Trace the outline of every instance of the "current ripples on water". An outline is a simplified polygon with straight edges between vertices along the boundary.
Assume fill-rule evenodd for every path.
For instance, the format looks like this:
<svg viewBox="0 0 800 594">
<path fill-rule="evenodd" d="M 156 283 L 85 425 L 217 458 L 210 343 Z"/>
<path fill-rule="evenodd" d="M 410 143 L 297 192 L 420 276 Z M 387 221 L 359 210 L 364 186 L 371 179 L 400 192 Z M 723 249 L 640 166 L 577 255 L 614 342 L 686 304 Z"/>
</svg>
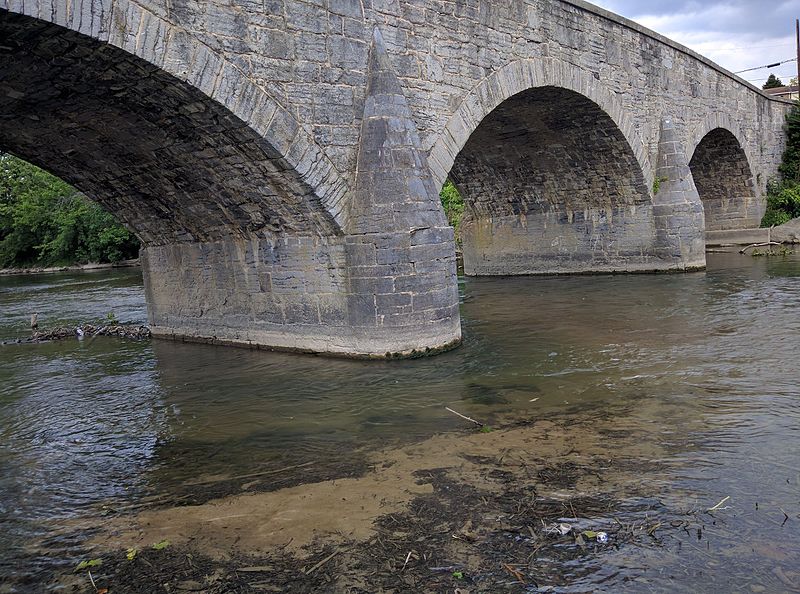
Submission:
<svg viewBox="0 0 800 594">
<path fill-rule="evenodd" d="M 711 505 L 726 495 L 733 499 L 742 536 L 762 551 L 777 537 L 791 543 L 800 522 L 800 392 L 794 348 L 800 335 L 800 258 L 771 259 L 709 254 L 709 272 L 683 275 L 465 279 L 461 283 L 465 345 L 451 353 L 416 361 L 362 362 L 164 342 L 127 342 L 111 339 L 0 346 L 0 577 L 58 526 L 106 506 L 125 506 L 178 493 L 199 477 L 244 474 L 293 462 L 348 455 L 461 427 L 460 420 L 444 411 L 444 405 L 481 419 L 578 418 L 596 414 L 617 415 L 653 427 L 641 449 L 645 458 L 657 447 L 659 468 L 641 479 L 664 485 L 663 505 L 682 505 L 682 496 Z M 140 273 L 133 271 L 0 278 L 0 341 L 25 336 L 30 314 L 36 310 L 43 326 L 98 322 L 111 312 L 122 321 L 140 323 L 146 318 Z M 609 587 L 627 574 L 617 566 L 598 569 L 576 587 Z M 798 545 L 785 545 L 780 554 L 800 555 Z M 696 584 L 711 584 L 702 577 L 699 569 L 691 575 Z M 782 526 L 780 509 L 788 511 L 792 524 Z M 614 456 L 614 436 L 608 436 L 609 456 Z M 690 590 L 680 576 L 671 585 Z"/>
</svg>

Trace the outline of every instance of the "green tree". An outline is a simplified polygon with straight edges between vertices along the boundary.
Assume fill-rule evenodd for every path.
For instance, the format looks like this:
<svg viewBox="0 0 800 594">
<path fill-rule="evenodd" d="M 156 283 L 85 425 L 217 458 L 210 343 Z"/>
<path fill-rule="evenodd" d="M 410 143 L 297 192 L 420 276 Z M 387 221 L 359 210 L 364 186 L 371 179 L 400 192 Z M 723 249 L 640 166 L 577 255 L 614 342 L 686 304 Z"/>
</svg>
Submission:
<svg viewBox="0 0 800 594">
<path fill-rule="evenodd" d="M 108 213 L 66 183 L 35 166 L 8 154 L 0 154 L 0 267 L 36 265 L 40 266 L 93 262 L 113 262 L 137 256 L 139 241 Z"/>
<path fill-rule="evenodd" d="M 769 184 L 767 198 L 767 208 L 762 223 L 762 227 L 770 227 L 774 225 L 780 225 L 800 216 L 800 184 L 794 184 L 790 182 Z"/>
<path fill-rule="evenodd" d="M 767 80 L 762 88 L 765 89 L 769 89 L 776 88 L 784 86 L 783 82 L 773 74 L 770 74 Z"/>
<path fill-rule="evenodd" d="M 787 116 L 784 128 L 786 135 L 786 145 L 779 168 L 781 179 L 777 181 L 771 181 L 767 186 L 767 208 L 761 223 L 762 227 L 768 227 L 785 223 L 792 219 L 800 216 L 800 103 L 796 102 Z"/>
<path fill-rule="evenodd" d="M 465 206 L 463 199 L 454 184 L 449 179 L 443 187 L 440 193 L 440 198 L 449 224 L 454 228 L 455 232 L 456 243 L 460 245 L 460 224 L 463 217 Z"/>
<path fill-rule="evenodd" d="M 780 173 L 784 182 L 800 183 L 800 106 L 796 102 L 787 116 L 784 128 L 786 135 L 786 145 L 779 168 Z"/>
</svg>

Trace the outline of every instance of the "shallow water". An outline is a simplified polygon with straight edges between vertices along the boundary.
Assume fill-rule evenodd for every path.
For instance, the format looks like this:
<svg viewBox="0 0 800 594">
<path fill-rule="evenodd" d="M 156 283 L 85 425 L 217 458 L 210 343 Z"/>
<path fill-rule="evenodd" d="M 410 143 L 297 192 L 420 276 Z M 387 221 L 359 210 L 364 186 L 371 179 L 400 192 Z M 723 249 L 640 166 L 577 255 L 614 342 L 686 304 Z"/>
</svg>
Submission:
<svg viewBox="0 0 800 594">
<path fill-rule="evenodd" d="M 0 581 L 59 563 L 72 564 L 81 540 L 56 528 L 75 519 L 160 498 L 184 497 L 198 478 L 237 475 L 332 457 L 341 458 L 465 426 L 443 407 L 494 423 L 543 417 L 580 422 L 599 414 L 621 419 L 617 432 L 606 432 L 610 460 L 629 426 L 646 427 L 637 455 L 652 464 L 637 478 L 657 491 L 654 508 L 704 510 L 730 495 L 723 518 L 711 519 L 703 538 L 669 541 L 631 556 L 623 547 L 588 572 L 576 570 L 572 589 L 629 589 L 663 591 L 788 589 L 800 554 L 800 401 L 795 345 L 800 337 L 800 257 L 752 258 L 735 254 L 708 254 L 709 271 L 682 275 L 466 279 L 461 284 L 465 344 L 459 349 L 433 358 L 412 361 L 362 362 L 164 342 L 129 342 L 108 338 L 0 346 Z M 30 313 L 38 310 L 41 327 L 97 322 L 111 312 L 122 321 L 141 323 L 146 319 L 140 273 L 124 271 L 0 278 L 0 342 L 26 336 Z"/>
</svg>

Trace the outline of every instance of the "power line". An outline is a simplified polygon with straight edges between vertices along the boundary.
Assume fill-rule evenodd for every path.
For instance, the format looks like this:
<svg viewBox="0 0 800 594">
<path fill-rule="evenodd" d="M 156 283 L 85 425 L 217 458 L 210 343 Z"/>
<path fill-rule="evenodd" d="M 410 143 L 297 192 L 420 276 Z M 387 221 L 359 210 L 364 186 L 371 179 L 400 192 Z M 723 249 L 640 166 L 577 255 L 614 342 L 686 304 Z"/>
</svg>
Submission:
<svg viewBox="0 0 800 594">
<path fill-rule="evenodd" d="M 774 63 L 763 66 L 755 67 L 735 72 L 734 74 L 740 74 L 744 73 L 763 69 L 772 68 L 788 63 L 797 61 L 797 57 L 793 58 Z"/>
<path fill-rule="evenodd" d="M 716 48 L 703 48 L 699 50 L 700 52 L 713 51 L 717 51 L 721 52 L 728 51 L 747 51 L 755 49 L 763 49 L 779 47 L 789 47 L 794 44 L 791 42 L 785 42 L 787 43 L 775 44 L 771 45 L 753 46 L 742 47 Z M 701 46 L 697 46 L 698 48 Z"/>
<path fill-rule="evenodd" d="M 774 74 L 776 77 L 787 76 L 796 76 L 797 73 L 793 71 L 790 71 L 786 73 L 780 73 L 773 71 L 768 72 L 770 73 L 766 73 L 753 80 L 758 80 L 767 78 L 770 74 Z M 750 80 L 752 79 L 746 78 L 744 80 Z"/>
<path fill-rule="evenodd" d="M 786 78 L 792 78 L 798 75 L 796 72 L 789 72 L 791 73 L 775 74 L 776 77 L 781 79 Z M 764 76 L 757 79 L 744 79 L 748 82 L 761 82 L 765 81 L 768 77 Z M 770 73 L 773 74 L 775 73 Z"/>
</svg>

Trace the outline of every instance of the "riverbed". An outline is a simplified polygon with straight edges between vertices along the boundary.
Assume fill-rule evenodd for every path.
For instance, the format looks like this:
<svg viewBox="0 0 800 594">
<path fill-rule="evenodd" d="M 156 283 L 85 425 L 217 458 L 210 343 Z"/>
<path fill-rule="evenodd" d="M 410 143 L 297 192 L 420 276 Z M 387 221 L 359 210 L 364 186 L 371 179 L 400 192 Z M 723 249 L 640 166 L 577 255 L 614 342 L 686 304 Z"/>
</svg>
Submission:
<svg viewBox="0 0 800 594">
<path fill-rule="evenodd" d="M 165 568 L 183 554 L 206 560 L 179 580 L 215 591 L 208 575 L 224 576 L 241 591 L 348 591 L 471 592 L 518 591 L 792 591 L 800 586 L 800 395 L 795 348 L 800 337 L 800 258 L 709 254 L 707 272 L 665 275 L 461 279 L 464 346 L 436 357 L 410 361 L 364 362 L 158 341 L 127 341 L 109 338 L 0 346 L 0 592 L 93 591 L 84 572 L 71 573 L 81 559 L 106 559 L 93 573 L 113 592 L 144 591 L 135 563 L 124 558 L 126 549 L 141 551 L 142 562 L 159 562 L 151 543 L 170 540 L 163 558 Z M 69 326 L 111 318 L 138 324 L 145 322 L 144 294 L 138 269 L 0 278 L 0 342 L 26 337 L 30 313 L 38 311 L 40 326 Z M 483 432 L 445 406 L 487 425 Z M 608 534 L 608 543 L 596 542 L 599 530 Z M 555 532 L 562 523 L 572 529 L 565 535 Z"/>
</svg>

